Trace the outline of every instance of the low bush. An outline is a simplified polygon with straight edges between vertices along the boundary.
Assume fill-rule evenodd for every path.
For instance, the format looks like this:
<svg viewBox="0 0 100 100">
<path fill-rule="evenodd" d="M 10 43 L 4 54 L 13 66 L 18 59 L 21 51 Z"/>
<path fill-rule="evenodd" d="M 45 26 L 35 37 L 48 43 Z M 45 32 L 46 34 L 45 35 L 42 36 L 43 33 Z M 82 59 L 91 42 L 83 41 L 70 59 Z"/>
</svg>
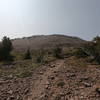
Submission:
<svg viewBox="0 0 100 100">
<path fill-rule="evenodd" d="M 43 50 L 40 50 L 37 54 L 36 59 L 36 63 L 43 63 L 44 61 L 44 55 L 45 55 Z"/>
<path fill-rule="evenodd" d="M 66 84 L 65 83 L 64 81 L 60 81 L 57 85 L 57 86 L 62 87 Z"/>
<path fill-rule="evenodd" d="M 62 58 L 62 49 L 60 47 L 56 47 L 53 51 L 53 53 L 54 57 L 58 58 Z"/>
<path fill-rule="evenodd" d="M 25 54 L 24 59 L 28 60 L 26 59 L 32 59 L 31 54 L 29 48 Z"/>
<path fill-rule="evenodd" d="M 85 52 L 80 48 L 76 50 L 75 53 L 74 53 L 77 58 L 82 58 L 80 57 L 84 58 L 88 56 L 89 55 Z"/>
</svg>

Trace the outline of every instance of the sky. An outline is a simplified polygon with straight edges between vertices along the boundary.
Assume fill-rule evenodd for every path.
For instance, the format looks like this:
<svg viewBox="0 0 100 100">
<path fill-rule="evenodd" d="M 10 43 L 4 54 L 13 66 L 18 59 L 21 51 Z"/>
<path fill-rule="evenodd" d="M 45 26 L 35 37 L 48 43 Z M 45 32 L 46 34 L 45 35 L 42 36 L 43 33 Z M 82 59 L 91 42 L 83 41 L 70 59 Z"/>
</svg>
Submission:
<svg viewBox="0 0 100 100">
<path fill-rule="evenodd" d="M 86 40 L 90 40 L 95 36 L 100 35 L 100 0 L 0 0 L 0 40 L 3 36 L 7 36 L 11 38 L 25 37 L 25 36 L 49 34 L 62 34 L 72 36 L 76 36 L 81 37 L 81 38 Z"/>
</svg>

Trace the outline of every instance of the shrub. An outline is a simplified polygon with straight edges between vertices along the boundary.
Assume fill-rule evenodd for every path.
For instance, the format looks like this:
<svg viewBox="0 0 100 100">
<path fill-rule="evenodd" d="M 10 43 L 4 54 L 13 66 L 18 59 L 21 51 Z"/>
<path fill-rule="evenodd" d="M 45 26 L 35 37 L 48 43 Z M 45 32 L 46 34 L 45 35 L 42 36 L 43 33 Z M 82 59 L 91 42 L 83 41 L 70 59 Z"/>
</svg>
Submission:
<svg viewBox="0 0 100 100">
<path fill-rule="evenodd" d="M 0 48 L 0 60 L 3 61 L 9 61 L 13 60 L 13 56 L 10 54 L 13 48 L 11 40 L 7 37 L 4 37 L 1 43 Z"/>
<path fill-rule="evenodd" d="M 100 37 L 98 36 L 94 38 L 93 41 L 90 42 L 85 45 L 84 45 L 83 49 L 80 49 L 77 54 L 78 56 L 83 57 L 84 57 L 84 53 L 85 53 L 98 63 L 100 64 Z M 83 53 L 83 51 L 84 51 L 84 52 Z"/>
<path fill-rule="evenodd" d="M 75 55 L 77 58 L 86 57 L 88 56 L 87 53 L 86 53 L 80 48 L 76 50 Z"/>
<path fill-rule="evenodd" d="M 36 58 L 36 62 L 39 63 L 43 63 L 44 61 L 44 53 L 41 49 L 41 51 L 39 51 Z"/>
<path fill-rule="evenodd" d="M 32 59 L 31 54 L 29 48 L 25 54 L 24 59 Z"/>
<path fill-rule="evenodd" d="M 92 42 L 91 42 L 86 45 L 85 44 L 85 48 L 89 54 L 93 59 L 94 60 L 98 63 L 100 64 L 100 37 L 98 36 L 94 38 Z"/>
<path fill-rule="evenodd" d="M 56 47 L 53 51 L 53 53 L 54 57 L 58 58 L 62 58 L 61 53 L 62 53 L 62 49 L 60 47 Z"/>
<path fill-rule="evenodd" d="M 57 86 L 62 87 L 66 84 L 65 83 L 64 81 L 60 81 L 57 85 Z"/>
<path fill-rule="evenodd" d="M 98 37 L 95 37 L 93 41 L 94 41 L 94 47 L 93 45 L 94 51 L 94 57 L 96 61 L 100 64 L 100 37 L 96 36 Z"/>
<path fill-rule="evenodd" d="M 38 55 L 36 59 L 37 64 L 38 63 L 42 63 L 43 61 L 43 56 L 42 55 Z"/>
</svg>

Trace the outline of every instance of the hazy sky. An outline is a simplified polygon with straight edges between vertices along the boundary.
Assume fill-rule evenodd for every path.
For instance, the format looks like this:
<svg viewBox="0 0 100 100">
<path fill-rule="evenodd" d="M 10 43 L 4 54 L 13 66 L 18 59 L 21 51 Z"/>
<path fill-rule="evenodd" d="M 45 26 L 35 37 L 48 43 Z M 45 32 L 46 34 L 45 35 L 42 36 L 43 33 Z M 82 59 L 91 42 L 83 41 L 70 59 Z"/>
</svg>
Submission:
<svg viewBox="0 0 100 100">
<path fill-rule="evenodd" d="M 84 39 L 92 39 L 92 37 L 100 34 L 100 0 L 0 0 L 0 38 L 5 35 L 6 35 L 12 38 L 24 36 L 28 36 L 40 34 L 63 34 L 76 36 L 80 37 Z"/>
</svg>

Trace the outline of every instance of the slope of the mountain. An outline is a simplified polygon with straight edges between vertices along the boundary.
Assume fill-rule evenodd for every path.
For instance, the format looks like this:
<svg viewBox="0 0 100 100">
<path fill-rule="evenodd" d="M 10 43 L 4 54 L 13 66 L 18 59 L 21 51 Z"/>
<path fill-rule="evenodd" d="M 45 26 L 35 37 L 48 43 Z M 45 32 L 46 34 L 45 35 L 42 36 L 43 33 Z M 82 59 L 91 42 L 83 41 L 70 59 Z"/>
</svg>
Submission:
<svg viewBox="0 0 100 100">
<path fill-rule="evenodd" d="M 32 49 L 30 50 L 39 49 L 46 49 L 54 47 L 58 45 L 63 46 L 67 46 L 65 47 L 70 46 L 76 46 L 84 43 L 87 42 L 79 38 L 75 37 L 67 36 L 63 35 L 59 35 L 55 34 L 57 35 L 40 35 L 29 37 L 14 39 L 13 41 L 13 45 L 15 50 L 20 51 L 18 50 L 22 51 L 27 49 L 28 48 Z"/>
</svg>

